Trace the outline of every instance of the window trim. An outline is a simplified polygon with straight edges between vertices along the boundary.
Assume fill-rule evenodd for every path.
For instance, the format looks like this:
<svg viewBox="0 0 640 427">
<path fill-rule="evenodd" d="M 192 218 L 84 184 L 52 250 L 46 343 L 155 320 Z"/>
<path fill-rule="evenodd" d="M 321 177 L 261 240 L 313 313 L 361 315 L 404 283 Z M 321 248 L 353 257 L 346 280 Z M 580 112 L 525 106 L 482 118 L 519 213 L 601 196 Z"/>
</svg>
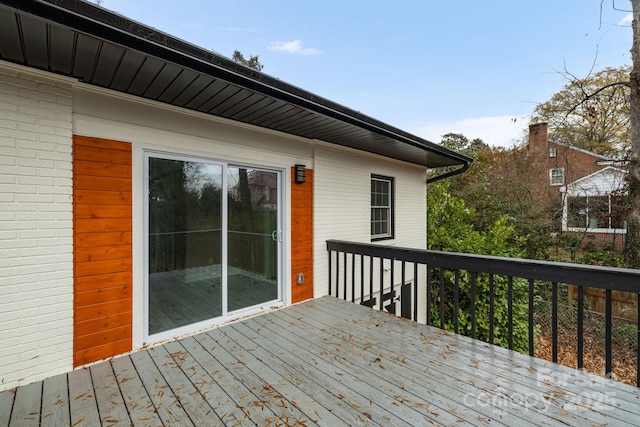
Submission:
<svg viewBox="0 0 640 427">
<path fill-rule="evenodd" d="M 549 170 L 549 178 L 550 186 L 560 186 L 564 185 L 565 181 L 565 172 L 564 168 L 552 168 L 550 169 Z M 554 171 L 561 171 L 562 175 L 561 178 L 562 178 L 561 182 L 554 182 Z"/>
<path fill-rule="evenodd" d="M 372 174 L 371 177 L 370 184 L 374 181 L 381 181 L 389 183 L 389 204 L 387 208 L 389 212 L 388 221 L 388 233 L 376 235 L 371 234 L 371 241 L 377 241 L 395 239 L 395 186 L 394 177 Z M 374 208 L 374 207 L 370 199 L 370 213 Z M 372 224 L 373 218 L 371 214 L 370 219 L 370 227 Z M 381 208 L 380 206 L 375 208 Z"/>
<path fill-rule="evenodd" d="M 550 147 L 549 150 L 549 157 L 551 158 L 555 158 L 557 155 L 557 149 L 554 147 Z"/>
</svg>

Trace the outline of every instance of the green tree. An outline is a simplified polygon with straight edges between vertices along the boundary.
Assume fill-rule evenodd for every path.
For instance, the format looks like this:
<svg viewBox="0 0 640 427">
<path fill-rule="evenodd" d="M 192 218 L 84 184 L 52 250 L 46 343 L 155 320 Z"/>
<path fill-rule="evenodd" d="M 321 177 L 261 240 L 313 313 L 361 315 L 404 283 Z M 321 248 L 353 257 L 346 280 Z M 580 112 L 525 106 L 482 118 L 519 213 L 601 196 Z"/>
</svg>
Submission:
<svg viewBox="0 0 640 427">
<path fill-rule="evenodd" d="M 447 148 L 465 155 L 474 159 L 482 150 L 489 148 L 489 147 L 482 139 L 478 138 L 471 140 L 468 139 L 465 135 L 457 133 L 448 133 L 443 136 L 440 144 Z"/>
<path fill-rule="evenodd" d="M 440 182 L 430 185 L 427 201 L 427 218 L 428 248 L 434 250 L 513 257 L 522 254 L 512 242 L 515 231 L 506 215 L 499 218 L 486 230 L 479 230 L 474 225 L 481 214 L 474 209 L 467 207 L 463 200 L 447 192 L 448 184 Z M 468 335 L 471 331 L 471 285 L 475 283 L 475 295 L 476 337 L 489 342 L 490 332 L 489 303 L 491 282 L 488 275 L 477 275 L 463 270 L 457 278 L 459 284 L 458 311 L 459 332 Z M 434 268 L 432 279 L 433 292 L 432 301 L 435 324 L 439 324 L 439 308 L 440 286 L 444 286 L 445 299 L 444 322 L 446 330 L 455 331 L 455 296 L 454 285 L 457 275 L 451 271 L 442 271 Z M 514 349 L 521 351 L 528 351 L 527 282 L 523 279 L 514 279 L 512 283 L 513 289 L 513 337 Z M 508 348 L 508 289 L 509 283 L 507 277 L 493 276 L 493 283 L 495 295 L 494 318 L 494 343 Z"/>
<path fill-rule="evenodd" d="M 640 268 L 640 26 L 640 0 L 632 0 L 632 28 L 633 38 L 631 50 L 632 62 L 632 68 L 629 80 L 630 96 L 631 150 L 630 148 L 628 169 L 629 173 L 628 182 L 628 205 L 629 213 L 627 223 L 627 233 L 625 245 L 625 261 L 629 267 Z"/>
<path fill-rule="evenodd" d="M 628 83 L 631 67 L 624 66 L 619 68 L 609 68 L 590 74 L 584 78 L 578 78 L 565 71 L 564 75 L 570 81 L 547 101 L 536 106 L 532 122 L 547 122 L 550 126 L 550 139 L 605 155 L 619 157 L 631 147 L 630 106 L 630 91 Z"/>
<path fill-rule="evenodd" d="M 540 200 L 547 200 L 539 195 L 540 190 L 531 179 L 538 167 L 528 154 L 526 148 L 516 147 L 508 149 L 487 146 L 481 139 L 470 140 L 463 135 L 451 133 L 443 136 L 442 145 L 456 150 L 474 158 L 469 170 L 448 180 L 449 184 L 448 192 L 464 201 L 467 207 L 483 213 L 468 219 L 478 231 L 489 231 L 498 220 L 506 215 L 514 230 L 510 243 L 523 251 L 525 257 L 535 259 L 549 259 L 549 252 L 553 219 L 549 214 L 550 207 L 541 205 Z"/>
<path fill-rule="evenodd" d="M 236 49 L 233 53 L 232 58 L 233 61 L 255 70 L 261 72 L 264 66 L 260 63 L 258 55 L 251 56 L 247 60 L 240 51 Z"/>
</svg>

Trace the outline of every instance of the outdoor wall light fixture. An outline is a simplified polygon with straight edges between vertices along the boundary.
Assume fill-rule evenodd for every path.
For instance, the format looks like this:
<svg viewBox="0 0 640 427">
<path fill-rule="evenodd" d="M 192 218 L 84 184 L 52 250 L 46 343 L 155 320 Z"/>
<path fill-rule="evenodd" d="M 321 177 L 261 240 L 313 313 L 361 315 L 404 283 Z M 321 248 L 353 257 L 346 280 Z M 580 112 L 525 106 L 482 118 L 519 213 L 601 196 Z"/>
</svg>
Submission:
<svg viewBox="0 0 640 427">
<path fill-rule="evenodd" d="M 297 184 L 301 184 L 306 182 L 306 172 L 305 165 L 300 164 L 296 164 L 295 167 L 295 183 Z"/>
</svg>

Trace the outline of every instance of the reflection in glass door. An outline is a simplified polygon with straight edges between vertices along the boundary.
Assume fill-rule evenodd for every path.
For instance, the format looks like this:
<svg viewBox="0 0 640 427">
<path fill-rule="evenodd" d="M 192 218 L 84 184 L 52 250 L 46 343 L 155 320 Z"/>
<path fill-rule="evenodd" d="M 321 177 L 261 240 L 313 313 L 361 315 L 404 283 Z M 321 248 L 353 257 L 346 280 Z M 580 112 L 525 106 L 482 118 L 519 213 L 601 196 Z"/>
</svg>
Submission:
<svg viewBox="0 0 640 427">
<path fill-rule="evenodd" d="M 228 261 L 227 278 L 228 282 L 228 310 L 233 311 L 278 299 L 278 255 L 280 235 L 279 228 L 278 173 L 270 171 L 229 166 L 227 170 L 228 192 L 228 231 L 227 235 Z"/>
<path fill-rule="evenodd" d="M 147 257 L 148 261 L 147 280 L 147 337 L 207 321 L 237 310 L 282 299 L 279 262 L 281 250 L 280 173 L 166 155 L 147 155 L 147 208 L 148 224 Z"/>
<path fill-rule="evenodd" d="M 150 157 L 148 165 L 148 334 L 151 335 L 220 316 L 222 311 L 222 166 L 198 162 Z"/>
</svg>

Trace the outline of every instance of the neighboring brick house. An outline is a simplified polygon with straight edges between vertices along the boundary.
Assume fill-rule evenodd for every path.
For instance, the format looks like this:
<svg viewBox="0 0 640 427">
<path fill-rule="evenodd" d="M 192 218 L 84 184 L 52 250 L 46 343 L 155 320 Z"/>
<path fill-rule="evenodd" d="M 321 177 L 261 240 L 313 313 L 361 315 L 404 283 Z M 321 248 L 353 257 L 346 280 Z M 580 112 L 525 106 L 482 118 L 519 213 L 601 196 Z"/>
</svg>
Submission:
<svg viewBox="0 0 640 427">
<path fill-rule="evenodd" d="M 595 220 L 595 210 L 600 212 L 599 218 L 618 218 L 623 216 L 623 207 L 618 201 L 624 186 L 624 171 L 615 166 L 621 166 L 622 162 L 573 146 L 548 139 L 548 123 L 537 123 L 529 125 L 529 135 L 528 154 L 532 162 L 542 165 L 537 176 L 533 177 L 535 185 L 540 189 L 539 197 L 550 213 L 556 228 L 563 231 L 583 231 L 585 240 L 600 244 L 612 243 L 620 248 L 624 240 L 615 236 L 625 233 L 623 222 L 615 220 Z M 572 207 L 583 206 L 572 214 Z M 609 201 L 606 206 L 601 203 L 605 198 Z M 587 206 L 597 200 L 598 206 Z M 591 220 L 586 219 L 592 211 Z M 583 223 L 583 228 L 577 225 Z M 581 214 L 585 218 L 578 218 Z M 602 225 L 606 222 L 607 226 Z"/>
</svg>

